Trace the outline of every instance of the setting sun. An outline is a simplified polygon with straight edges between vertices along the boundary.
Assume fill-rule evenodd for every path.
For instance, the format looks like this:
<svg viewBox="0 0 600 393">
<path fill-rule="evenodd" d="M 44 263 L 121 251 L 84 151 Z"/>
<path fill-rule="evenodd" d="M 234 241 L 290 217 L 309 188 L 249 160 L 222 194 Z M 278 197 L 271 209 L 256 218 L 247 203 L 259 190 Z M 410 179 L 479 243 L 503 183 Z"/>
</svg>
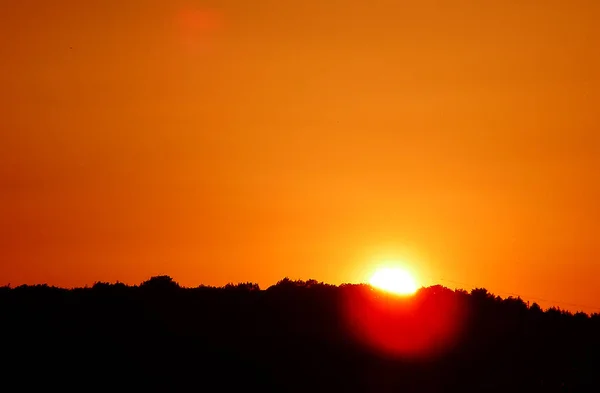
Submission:
<svg viewBox="0 0 600 393">
<path fill-rule="evenodd" d="M 417 284 L 413 276 L 406 270 L 399 268 L 379 268 L 372 276 L 369 281 L 370 285 L 378 289 L 400 295 L 407 295 L 414 294 L 418 288 Z"/>
</svg>

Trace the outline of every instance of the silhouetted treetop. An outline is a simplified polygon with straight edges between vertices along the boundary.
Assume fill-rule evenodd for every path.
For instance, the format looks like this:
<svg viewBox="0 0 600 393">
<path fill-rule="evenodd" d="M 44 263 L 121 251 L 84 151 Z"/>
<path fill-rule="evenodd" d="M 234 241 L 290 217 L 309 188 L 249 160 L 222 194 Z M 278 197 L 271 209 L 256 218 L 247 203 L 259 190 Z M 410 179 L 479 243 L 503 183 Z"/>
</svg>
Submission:
<svg viewBox="0 0 600 393">
<path fill-rule="evenodd" d="M 244 291 L 248 292 L 255 291 L 260 291 L 260 286 L 256 283 L 248 282 L 244 282 L 246 283 L 240 283 L 236 284 L 232 283 L 229 283 L 225 285 L 224 289 L 229 290 Z"/>
<path fill-rule="evenodd" d="M 156 276 L 152 277 L 148 280 L 141 283 L 140 288 L 155 290 L 163 290 L 161 291 L 179 289 L 180 287 L 178 283 L 173 280 L 170 276 L 164 275 Z"/>
</svg>

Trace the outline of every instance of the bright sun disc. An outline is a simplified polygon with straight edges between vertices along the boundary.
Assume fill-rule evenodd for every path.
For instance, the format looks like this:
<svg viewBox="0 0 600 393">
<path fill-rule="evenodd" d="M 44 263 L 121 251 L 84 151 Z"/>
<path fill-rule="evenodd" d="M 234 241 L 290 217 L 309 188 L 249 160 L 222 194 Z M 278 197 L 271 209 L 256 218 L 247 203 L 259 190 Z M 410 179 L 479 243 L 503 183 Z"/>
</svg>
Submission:
<svg viewBox="0 0 600 393">
<path fill-rule="evenodd" d="M 398 268 L 379 268 L 370 279 L 371 286 L 384 291 L 400 295 L 410 295 L 415 293 L 418 288 L 413 276 L 405 270 Z"/>
</svg>

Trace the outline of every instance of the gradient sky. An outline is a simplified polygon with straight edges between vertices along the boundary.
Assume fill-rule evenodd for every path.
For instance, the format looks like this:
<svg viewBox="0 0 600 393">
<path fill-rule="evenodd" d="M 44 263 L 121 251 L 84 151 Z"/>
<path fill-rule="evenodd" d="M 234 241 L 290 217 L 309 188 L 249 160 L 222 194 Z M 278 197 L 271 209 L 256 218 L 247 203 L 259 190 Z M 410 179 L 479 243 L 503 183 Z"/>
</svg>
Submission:
<svg viewBox="0 0 600 393">
<path fill-rule="evenodd" d="M 115 280 L 135 284 L 155 274 L 168 274 L 184 285 L 253 281 L 265 287 L 286 276 L 335 283 L 364 281 L 375 263 L 396 259 L 409 265 L 424 285 L 481 286 L 504 296 L 507 292 L 563 302 L 560 307 L 579 309 L 566 303 L 600 307 L 600 116 L 600 2 L 546 0 L 449 1 L 319 0 L 214 1 L 98 0 L 3 0 L 0 13 L 0 284 L 43 283 L 70 287 Z"/>
</svg>

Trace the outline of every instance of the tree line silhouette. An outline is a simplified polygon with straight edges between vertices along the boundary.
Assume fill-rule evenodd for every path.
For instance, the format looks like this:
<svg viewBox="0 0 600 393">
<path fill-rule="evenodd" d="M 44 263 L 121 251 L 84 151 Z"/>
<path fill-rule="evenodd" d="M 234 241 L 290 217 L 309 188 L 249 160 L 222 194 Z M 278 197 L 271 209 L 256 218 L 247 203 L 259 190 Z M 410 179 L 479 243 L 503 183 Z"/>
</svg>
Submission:
<svg viewBox="0 0 600 393">
<path fill-rule="evenodd" d="M 558 308 L 543 310 L 535 303 L 530 305 L 519 298 L 500 298 L 483 289 L 454 290 L 438 285 L 421 289 L 412 297 L 395 297 L 362 284 L 329 285 L 315 280 L 295 281 L 286 278 L 263 291 L 256 283 L 229 284 L 223 287 L 202 286 L 184 289 L 169 276 L 157 276 L 136 286 L 99 282 L 88 288 L 65 289 L 44 285 L 0 287 L 0 321 L 3 361 L 0 370 L 0 387 L 17 387 L 21 390 L 38 388 L 67 390 L 124 389 L 162 391 L 382 392 L 600 392 L 600 314 L 572 313 Z"/>
</svg>

